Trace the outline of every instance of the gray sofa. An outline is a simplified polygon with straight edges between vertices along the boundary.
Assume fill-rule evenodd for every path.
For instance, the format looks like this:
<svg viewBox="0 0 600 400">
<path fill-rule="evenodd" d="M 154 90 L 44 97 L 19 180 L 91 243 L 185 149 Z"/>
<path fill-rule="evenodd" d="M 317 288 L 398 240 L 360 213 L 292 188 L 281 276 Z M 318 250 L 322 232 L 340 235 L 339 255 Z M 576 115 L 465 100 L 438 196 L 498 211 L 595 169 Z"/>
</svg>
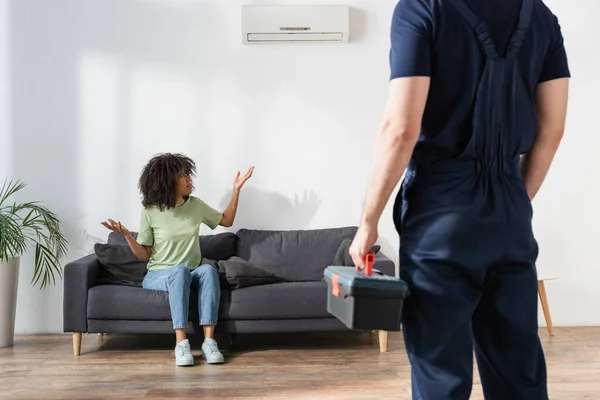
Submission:
<svg viewBox="0 0 600 400">
<path fill-rule="evenodd" d="M 222 288 L 217 332 L 230 334 L 232 339 L 239 333 L 295 332 L 318 331 L 342 331 L 348 329 L 327 311 L 327 284 L 322 280 L 324 269 L 333 262 L 334 257 L 344 239 L 354 237 L 357 227 L 344 227 L 339 228 L 292 231 L 240 230 L 236 233 L 228 233 L 200 236 L 200 245 L 205 258 L 215 260 L 225 260 L 233 256 L 239 257 L 276 274 L 288 281 L 234 289 Z M 139 287 L 119 285 L 97 285 L 101 265 L 94 253 L 78 260 L 68 263 L 64 269 L 64 301 L 63 318 L 64 332 L 73 333 L 75 356 L 80 354 L 82 333 L 173 333 L 167 293 L 143 289 Z M 395 276 L 395 264 L 382 253 L 378 251 L 374 268 L 387 275 Z M 201 331 L 197 319 L 197 294 L 193 289 L 190 301 L 190 332 Z M 120 234 L 110 233 L 108 244 L 125 244 L 124 238 Z M 387 335 L 380 331 L 380 349 L 385 352 Z"/>
</svg>

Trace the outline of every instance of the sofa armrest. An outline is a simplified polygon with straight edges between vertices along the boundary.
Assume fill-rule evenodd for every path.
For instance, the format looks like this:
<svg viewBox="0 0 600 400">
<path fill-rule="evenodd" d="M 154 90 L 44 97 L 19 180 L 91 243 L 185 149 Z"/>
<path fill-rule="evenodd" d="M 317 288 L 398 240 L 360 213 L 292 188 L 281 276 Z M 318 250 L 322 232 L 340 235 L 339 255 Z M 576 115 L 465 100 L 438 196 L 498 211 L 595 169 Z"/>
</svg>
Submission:
<svg viewBox="0 0 600 400">
<path fill-rule="evenodd" d="M 385 275 L 396 277 L 396 269 L 395 264 L 393 261 L 380 251 L 376 255 L 375 261 L 373 265 L 373 269 L 379 270 Z"/>
<path fill-rule="evenodd" d="M 92 254 L 67 264 L 64 269 L 63 321 L 63 328 L 64 332 L 87 332 L 87 313 L 88 291 L 91 287 L 95 286 L 99 272 L 100 264 L 95 254 Z"/>
</svg>

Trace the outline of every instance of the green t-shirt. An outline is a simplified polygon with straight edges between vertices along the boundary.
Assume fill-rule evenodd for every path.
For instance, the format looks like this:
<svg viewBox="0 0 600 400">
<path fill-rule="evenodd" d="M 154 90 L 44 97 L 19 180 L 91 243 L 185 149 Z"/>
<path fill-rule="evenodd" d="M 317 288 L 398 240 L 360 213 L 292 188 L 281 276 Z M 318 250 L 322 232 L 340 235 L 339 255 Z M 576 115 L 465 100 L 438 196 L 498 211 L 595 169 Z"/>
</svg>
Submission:
<svg viewBox="0 0 600 400">
<path fill-rule="evenodd" d="M 214 230 L 222 220 L 222 213 L 214 209 L 197 197 L 189 196 L 186 200 L 182 201 L 173 208 L 161 211 L 156 207 L 145 208 L 142 212 L 139 232 L 137 238 L 138 243 L 145 246 L 152 246 L 152 253 L 147 268 L 151 271 L 162 270 L 170 267 L 182 265 L 194 270 L 200 265 L 202 256 L 199 244 L 199 230 L 202 223 Z"/>
</svg>

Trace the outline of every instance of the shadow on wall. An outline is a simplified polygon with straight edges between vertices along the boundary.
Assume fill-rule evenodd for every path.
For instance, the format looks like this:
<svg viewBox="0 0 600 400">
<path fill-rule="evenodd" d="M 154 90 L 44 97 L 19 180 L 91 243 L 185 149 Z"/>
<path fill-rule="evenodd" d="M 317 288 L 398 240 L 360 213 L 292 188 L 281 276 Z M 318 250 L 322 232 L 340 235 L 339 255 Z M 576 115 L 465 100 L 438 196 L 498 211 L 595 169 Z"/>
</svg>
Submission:
<svg viewBox="0 0 600 400">
<path fill-rule="evenodd" d="M 244 188 L 241 193 L 235 222 L 232 230 L 236 231 L 243 228 L 250 229 L 296 230 L 307 228 L 321 206 L 321 200 L 315 191 L 305 190 L 302 196 L 296 195 L 292 200 L 276 192 L 269 192 L 251 188 Z M 223 197 L 220 203 L 221 209 L 225 209 L 229 203 L 233 191 L 229 190 Z"/>
</svg>

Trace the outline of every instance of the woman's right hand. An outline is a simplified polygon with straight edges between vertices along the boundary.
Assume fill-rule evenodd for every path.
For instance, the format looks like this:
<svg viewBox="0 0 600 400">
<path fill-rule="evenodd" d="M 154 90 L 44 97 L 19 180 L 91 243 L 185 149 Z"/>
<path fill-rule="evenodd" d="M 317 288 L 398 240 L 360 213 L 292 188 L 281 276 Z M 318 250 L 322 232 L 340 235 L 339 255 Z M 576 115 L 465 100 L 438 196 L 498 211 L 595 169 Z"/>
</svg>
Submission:
<svg viewBox="0 0 600 400">
<path fill-rule="evenodd" d="M 108 229 L 114 232 L 122 234 L 124 236 L 132 251 L 139 260 L 147 262 L 151 255 L 151 246 L 143 246 L 137 242 L 131 234 L 128 229 L 119 222 L 115 222 L 113 219 L 108 219 L 107 221 L 100 223 Z"/>
<path fill-rule="evenodd" d="M 119 233 L 126 237 L 130 235 L 130 233 L 127 228 L 120 223 L 121 222 L 116 222 L 112 219 L 108 219 L 107 221 L 100 223 L 108 229 L 114 232 Z"/>
</svg>

